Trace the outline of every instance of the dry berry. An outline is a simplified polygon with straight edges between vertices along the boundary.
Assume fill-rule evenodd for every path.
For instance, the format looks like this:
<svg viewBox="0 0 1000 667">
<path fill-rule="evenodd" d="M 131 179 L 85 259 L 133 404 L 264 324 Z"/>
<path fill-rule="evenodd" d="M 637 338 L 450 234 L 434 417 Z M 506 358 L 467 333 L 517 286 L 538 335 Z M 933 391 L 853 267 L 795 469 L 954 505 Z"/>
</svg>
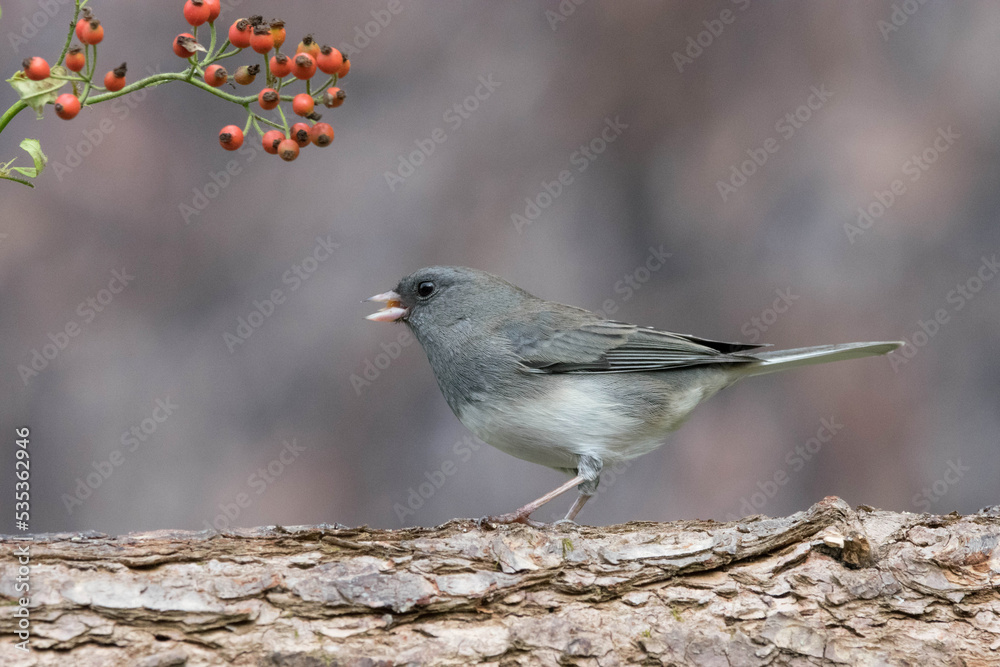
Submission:
<svg viewBox="0 0 1000 667">
<path fill-rule="evenodd" d="M 260 65 L 255 64 L 250 66 L 245 65 L 238 68 L 233 78 L 239 85 L 248 85 L 252 83 L 260 70 Z"/>
<path fill-rule="evenodd" d="M 104 87 L 110 92 L 116 92 L 120 90 L 125 86 L 126 82 L 125 78 L 127 70 L 127 65 L 123 62 L 120 66 L 106 74 L 104 80 Z"/>
<path fill-rule="evenodd" d="M 305 37 L 297 46 L 296 50 L 296 54 L 302 53 L 306 53 L 315 58 L 320 54 L 320 46 L 313 38 L 311 34 Z"/>
<path fill-rule="evenodd" d="M 91 19 L 85 22 L 81 29 L 78 21 L 77 31 L 77 35 L 81 42 L 91 45 L 95 45 L 99 43 L 103 40 L 104 32 L 104 28 L 97 19 Z"/>
<path fill-rule="evenodd" d="M 242 146 L 244 138 L 243 132 L 237 125 L 227 125 L 220 131 L 219 138 L 220 145 L 225 149 L 231 151 L 237 150 Z"/>
<path fill-rule="evenodd" d="M 310 126 L 305 123 L 295 123 L 290 129 L 290 138 L 302 147 L 307 146 L 310 142 L 309 132 Z"/>
<path fill-rule="evenodd" d="M 316 68 L 316 64 L 314 58 L 308 54 L 304 53 L 300 53 L 295 56 L 292 67 L 292 74 L 299 79 L 309 79 L 315 74 Z"/>
<path fill-rule="evenodd" d="M 172 47 L 175 54 L 183 58 L 188 58 L 198 51 L 205 51 L 204 47 L 202 47 L 192 35 L 188 33 L 182 33 L 174 39 Z"/>
<path fill-rule="evenodd" d="M 81 106 L 79 99 L 71 93 L 66 93 L 57 97 L 54 104 L 57 115 L 61 118 L 67 120 L 71 119 L 77 115 L 80 110 Z"/>
<path fill-rule="evenodd" d="M 334 138 L 334 132 L 332 127 L 326 123 L 318 123 L 313 125 L 309 132 L 310 139 L 313 144 L 317 146 L 324 147 L 330 145 Z"/>
<path fill-rule="evenodd" d="M 284 139 L 277 145 L 277 152 L 282 159 L 286 161 L 294 161 L 298 156 L 300 148 L 298 143 L 291 139 Z"/>
<path fill-rule="evenodd" d="M 70 71 L 77 72 L 82 71 L 85 65 L 85 56 L 79 46 L 73 46 L 67 53 L 65 60 L 65 65 Z"/>
<path fill-rule="evenodd" d="M 271 57 L 269 66 L 272 74 L 277 77 L 280 78 L 287 76 L 292 71 L 292 60 L 283 54 L 279 53 Z"/>
<path fill-rule="evenodd" d="M 250 44 L 254 51 L 258 53 L 265 54 L 271 50 L 274 46 L 273 36 L 268 26 L 254 26 L 250 40 Z"/>
<path fill-rule="evenodd" d="M 26 75 L 30 80 L 39 81 L 50 77 L 50 68 L 46 60 L 40 57 L 28 57 L 22 63 L 23 69 Z"/>
<path fill-rule="evenodd" d="M 240 49 L 249 47 L 252 34 L 252 30 L 249 20 L 245 19 L 239 19 L 232 24 L 229 30 L 228 36 L 230 43 Z"/>
<path fill-rule="evenodd" d="M 281 47 L 285 41 L 286 37 L 285 26 L 284 22 L 279 20 L 272 20 L 270 23 L 271 32 L 273 37 L 274 47 L 277 49 Z"/>
<path fill-rule="evenodd" d="M 259 105 L 266 110 L 271 110 L 277 107 L 280 102 L 279 94 L 273 88 L 266 88 L 261 90 L 258 96 Z"/>
<path fill-rule="evenodd" d="M 346 98 L 346 93 L 338 87 L 331 87 L 324 92 L 323 99 L 323 104 L 329 108 L 335 108 L 341 106 L 344 102 Z"/>
<path fill-rule="evenodd" d="M 302 93 L 294 96 L 292 103 L 292 108 L 294 113 L 301 116 L 308 116 L 313 113 L 314 107 L 314 99 L 308 94 Z"/>
<path fill-rule="evenodd" d="M 263 149 L 270 154 L 277 154 L 278 150 L 278 145 L 286 138 L 284 133 L 278 130 L 271 130 L 263 134 L 262 141 Z"/>
<path fill-rule="evenodd" d="M 320 53 L 316 58 L 317 67 L 324 73 L 332 75 L 338 73 L 344 62 L 343 56 L 339 50 L 329 46 L 324 46 L 320 48 Z"/>
<path fill-rule="evenodd" d="M 214 87 L 222 86 L 228 79 L 228 74 L 225 68 L 218 64 L 214 64 L 208 66 L 205 70 L 204 75 L 204 79 L 207 84 Z"/>
<path fill-rule="evenodd" d="M 205 23 L 209 20 L 211 13 L 211 7 L 203 0 L 187 0 L 183 8 L 183 14 L 186 21 L 191 25 L 196 27 Z"/>
</svg>

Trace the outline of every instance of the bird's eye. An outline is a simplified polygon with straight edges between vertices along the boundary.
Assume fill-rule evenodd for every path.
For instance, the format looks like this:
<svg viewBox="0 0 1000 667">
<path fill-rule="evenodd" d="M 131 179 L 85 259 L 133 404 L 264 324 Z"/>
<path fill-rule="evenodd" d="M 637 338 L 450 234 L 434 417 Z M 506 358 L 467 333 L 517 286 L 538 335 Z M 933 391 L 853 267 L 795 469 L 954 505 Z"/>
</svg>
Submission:
<svg viewBox="0 0 1000 667">
<path fill-rule="evenodd" d="M 417 290 L 418 295 L 423 298 L 427 298 L 433 294 L 435 290 L 435 284 L 430 281 L 424 281 L 419 284 Z"/>
</svg>

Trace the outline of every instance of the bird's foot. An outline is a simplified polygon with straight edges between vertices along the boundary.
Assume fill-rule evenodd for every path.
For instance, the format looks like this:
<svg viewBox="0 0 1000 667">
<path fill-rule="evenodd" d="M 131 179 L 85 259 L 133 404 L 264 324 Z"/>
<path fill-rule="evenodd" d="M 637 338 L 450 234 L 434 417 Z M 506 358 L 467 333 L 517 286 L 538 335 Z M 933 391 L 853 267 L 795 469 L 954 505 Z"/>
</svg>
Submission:
<svg viewBox="0 0 1000 667">
<path fill-rule="evenodd" d="M 498 525 L 521 523 L 532 527 L 539 528 L 546 525 L 541 522 L 535 521 L 529 518 L 530 512 L 519 511 L 493 516 L 486 516 L 482 517 L 476 521 L 477 528 L 481 530 L 485 528 L 492 528 Z"/>
<path fill-rule="evenodd" d="M 568 519 L 564 518 L 553 522 L 551 525 L 553 526 L 568 527 L 578 527 L 581 525 L 572 519 Z"/>
</svg>

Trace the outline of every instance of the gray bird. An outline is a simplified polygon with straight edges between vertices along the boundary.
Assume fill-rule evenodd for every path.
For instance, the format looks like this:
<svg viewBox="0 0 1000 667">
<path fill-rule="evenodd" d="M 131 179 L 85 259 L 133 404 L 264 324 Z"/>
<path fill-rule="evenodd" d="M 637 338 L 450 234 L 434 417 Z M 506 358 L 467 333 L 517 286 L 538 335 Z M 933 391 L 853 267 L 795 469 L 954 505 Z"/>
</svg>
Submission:
<svg viewBox="0 0 1000 667">
<path fill-rule="evenodd" d="M 740 379 L 812 364 L 885 354 L 902 346 L 902 342 L 865 342 L 750 353 L 757 345 L 721 342 L 608 320 L 586 310 L 540 299 L 496 276 L 474 269 L 458 267 L 429 267 L 402 279 L 393 290 L 368 298 L 386 306 L 366 319 L 383 322 L 405 322 L 423 347 L 445 399 L 458 419 L 481 440 L 511 455 L 574 475 L 569 482 L 511 513 L 484 519 L 491 523 L 537 523 L 528 519 L 534 510 L 577 485 L 580 494 L 565 517 L 571 522 L 598 486 L 602 467 L 635 458 L 659 447 L 667 434 L 680 426 L 697 404 Z"/>
</svg>

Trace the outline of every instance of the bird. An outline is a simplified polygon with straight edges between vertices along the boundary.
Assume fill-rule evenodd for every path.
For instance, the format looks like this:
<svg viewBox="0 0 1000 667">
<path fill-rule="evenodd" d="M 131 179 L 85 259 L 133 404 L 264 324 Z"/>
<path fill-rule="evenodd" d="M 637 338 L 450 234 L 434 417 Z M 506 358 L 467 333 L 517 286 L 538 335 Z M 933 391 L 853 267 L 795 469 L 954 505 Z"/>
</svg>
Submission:
<svg viewBox="0 0 1000 667">
<path fill-rule="evenodd" d="M 679 427 L 698 404 L 741 379 L 814 364 L 886 354 L 902 346 L 902 341 L 860 342 L 761 352 L 763 345 L 725 342 L 649 328 L 605 318 L 588 310 L 541 299 L 499 277 L 477 269 L 452 266 L 434 266 L 421 269 L 401 279 L 393 289 L 363 300 L 385 304 L 366 320 L 405 323 L 422 346 L 446 402 L 461 423 L 484 442 L 515 457 L 564 472 L 572 479 L 512 512 L 482 518 L 479 523 L 545 525 L 529 518 L 539 507 L 576 487 L 579 493 L 563 521 L 572 523 L 599 485 L 602 468 L 634 459 L 662 446 L 667 435 Z"/>
</svg>

